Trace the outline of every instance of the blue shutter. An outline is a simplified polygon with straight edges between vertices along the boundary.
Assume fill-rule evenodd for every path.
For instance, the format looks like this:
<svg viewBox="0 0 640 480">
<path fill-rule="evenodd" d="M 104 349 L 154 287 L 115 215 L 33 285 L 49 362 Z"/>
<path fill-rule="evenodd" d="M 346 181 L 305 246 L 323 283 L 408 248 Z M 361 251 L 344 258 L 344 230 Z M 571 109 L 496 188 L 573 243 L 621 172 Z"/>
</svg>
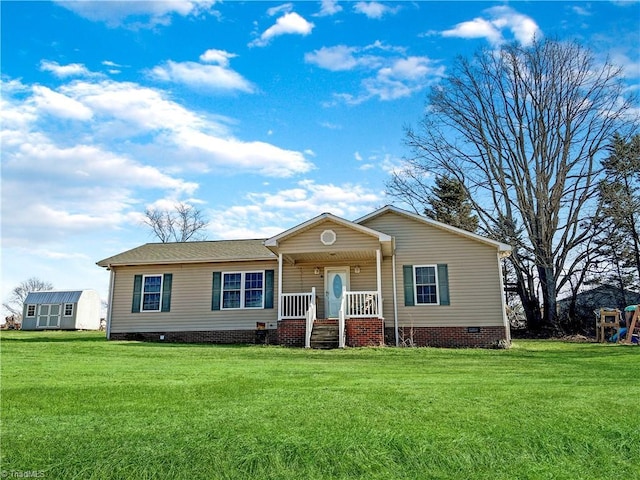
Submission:
<svg viewBox="0 0 640 480">
<path fill-rule="evenodd" d="M 265 270 L 265 294 L 264 309 L 274 309 L 274 270 Z"/>
<path fill-rule="evenodd" d="M 440 305 L 450 305 L 449 283 L 448 278 L 448 268 L 447 264 L 437 264 L 438 282 L 438 286 Z"/>
<path fill-rule="evenodd" d="M 142 275 L 135 275 L 134 278 L 133 299 L 132 302 L 132 313 L 139 313 L 141 308 L 142 286 Z"/>
<path fill-rule="evenodd" d="M 211 310 L 220 310 L 221 304 L 221 272 L 213 272 L 213 278 L 212 299 L 212 303 Z"/>
<path fill-rule="evenodd" d="M 164 274 L 163 278 L 162 291 L 162 299 L 161 312 L 170 312 L 171 299 L 172 279 L 172 274 Z"/>
<path fill-rule="evenodd" d="M 405 306 L 415 306 L 414 294 L 414 290 L 413 265 L 403 265 L 404 296 Z"/>
</svg>

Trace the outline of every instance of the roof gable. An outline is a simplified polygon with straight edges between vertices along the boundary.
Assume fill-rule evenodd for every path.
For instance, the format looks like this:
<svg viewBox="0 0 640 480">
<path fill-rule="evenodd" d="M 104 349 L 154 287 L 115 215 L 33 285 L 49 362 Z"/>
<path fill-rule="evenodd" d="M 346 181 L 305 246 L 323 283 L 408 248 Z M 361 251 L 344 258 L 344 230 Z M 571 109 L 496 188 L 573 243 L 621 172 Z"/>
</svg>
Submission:
<svg viewBox="0 0 640 480">
<path fill-rule="evenodd" d="M 320 215 L 287 230 L 275 236 L 265 240 L 264 245 L 267 247 L 277 247 L 279 242 L 301 233 L 327 221 L 331 221 L 335 223 L 372 237 L 376 238 L 379 242 L 391 242 L 391 236 L 387 234 L 377 231 L 363 225 L 342 218 L 329 213 L 324 213 Z"/>
<path fill-rule="evenodd" d="M 356 220 L 355 223 L 362 224 L 372 219 L 387 213 L 391 213 L 408 218 L 439 229 L 495 247 L 498 251 L 506 256 L 510 254 L 511 250 L 511 246 L 453 226 L 439 222 L 434 220 L 399 208 L 392 205 L 388 205 L 375 211 Z"/>
</svg>

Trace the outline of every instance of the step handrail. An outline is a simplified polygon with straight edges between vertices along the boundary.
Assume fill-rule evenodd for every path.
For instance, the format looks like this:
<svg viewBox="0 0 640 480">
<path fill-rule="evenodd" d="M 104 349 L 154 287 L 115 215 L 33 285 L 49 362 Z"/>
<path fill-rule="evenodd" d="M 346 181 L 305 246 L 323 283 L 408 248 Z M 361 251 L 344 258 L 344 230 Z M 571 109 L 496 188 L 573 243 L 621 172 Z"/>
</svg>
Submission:
<svg viewBox="0 0 640 480">
<path fill-rule="evenodd" d="M 310 348 L 311 344 L 311 335 L 314 323 L 316 319 L 317 312 L 316 311 L 316 302 L 315 300 L 316 296 L 315 287 L 312 287 L 311 297 L 308 309 L 305 316 L 306 321 L 305 330 L 305 348 Z"/>
<path fill-rule="evenodd" d="M 345 348 L 345 319 L 347 307 L 347 293 L 346 286 L 343 286 L 343 289 L 341 303 L 339 311 L 339 327 L 338 348 Z"/>
</svg>

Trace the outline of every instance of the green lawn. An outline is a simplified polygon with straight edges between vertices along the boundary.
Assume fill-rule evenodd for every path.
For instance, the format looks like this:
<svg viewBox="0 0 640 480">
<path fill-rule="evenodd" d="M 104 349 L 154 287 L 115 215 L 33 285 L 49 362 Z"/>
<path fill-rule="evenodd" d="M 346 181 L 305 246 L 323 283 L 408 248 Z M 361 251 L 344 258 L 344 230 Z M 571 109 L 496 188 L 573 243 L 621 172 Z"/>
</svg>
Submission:
<svg viewBox="0 0 640 480">
<path fill-rule="evenodd" d="M 324 351 L 262 347 L 106 342 L 101 333 L 71 332 L 5 332 L 1 333 L 1 470 L 15 476 L 24 472 L 35 472 L 43 478 L 62 479 L 116 478 L 121 479 L 312 479 L 336 478 L 395 479 L 640 479 L 640 347 L 518 340 L 510 350 L 373 348 Z"/>
</svg>

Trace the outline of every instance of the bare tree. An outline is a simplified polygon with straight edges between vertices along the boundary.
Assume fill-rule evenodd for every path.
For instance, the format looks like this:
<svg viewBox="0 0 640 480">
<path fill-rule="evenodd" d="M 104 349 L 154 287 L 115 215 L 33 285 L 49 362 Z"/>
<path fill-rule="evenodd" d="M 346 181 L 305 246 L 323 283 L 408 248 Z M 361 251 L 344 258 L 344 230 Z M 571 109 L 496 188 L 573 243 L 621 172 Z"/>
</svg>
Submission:
<svg viewBox="0 0 640 480">
<path fill-rule="evenodd" d="M 42 280 L 36 277 L 32 277 L 27 280 L 23 281 L 12 290 L 7 301 L 1 305 L 12 315 L 21 318 L 22 316 L 24 302 L 29 292 L 46 291 L 51 290 L 55 287 L 50 282 Z"/>
<path fill-rule="evenodd" d="M 165 209 L 147 209 L 145 212 L 144 224 L 150 227 L 153 233 L 162 243 L 175 242 L 184 242 L 204 239 L 205 235 L 204 231 L 208 224 L 201 210 L 182 202 L 175 204 L 173 210 Z"/>
<path fill-rule="evenodd" d="M 598 63 L 589 51 L 577 44 L 544 39 L 525 46 L 514 44 L 504 46 L 498 50 L 481 50 L 472 59 L 458 58 L 450 75 L 439 85 L 433 87 L 428 97 L 428 107 L 419 132 L 407 128 L 407 143 L 414 153 L 405 172 L 395 175 L 388 183 L 389 193 L 413 203 L 417 201 L 427 204 L 420 194 L 426 174 L 447 175 L 458 180 L 466 188 L 483 231 L 515 247 L 509 261 L 513 263 L 517 291 L 526 312 L 528 325 L 532 330 L 557 328 L 556 297 L 582 263 L 585 250 L 579 248 L 592 233 L 581 221 L 593 213 L 600 165 L 598 161 L 613 133 L 632 126 L 629 116 L 632 100 L 626 97 L 621 69 L 609 63 Z"/>
</svg>

